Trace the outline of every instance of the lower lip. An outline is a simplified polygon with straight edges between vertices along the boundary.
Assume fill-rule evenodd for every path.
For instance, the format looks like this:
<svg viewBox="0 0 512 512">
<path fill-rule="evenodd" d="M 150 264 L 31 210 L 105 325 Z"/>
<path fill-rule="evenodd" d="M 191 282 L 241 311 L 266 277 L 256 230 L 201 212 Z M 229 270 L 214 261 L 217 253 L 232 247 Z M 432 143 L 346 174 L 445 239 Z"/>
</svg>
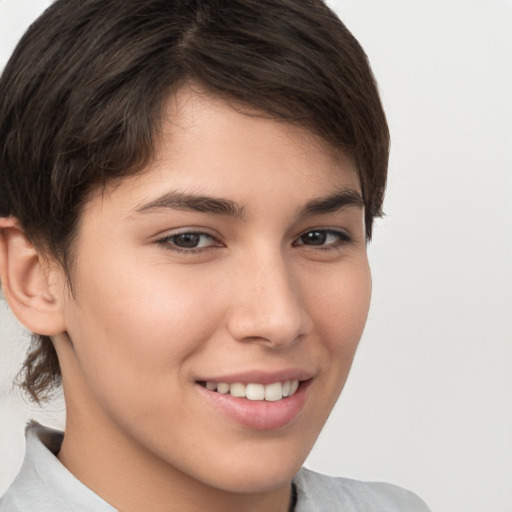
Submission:
<svg viewBox="0 0 512 512">
<path fill-rule="evenodd" d="M 303 381 L 296 392 L 290 397 L 284 398 L 278 401 L 254 401 L 243 398 L 234 397 L 229 394 L 223 394 L 209 390 L 199 384 L 196 385 L 199 391 L 208 401 L 211 404 L 225 415 L 240 424 L 251 429 L 264 431 L 276 429 L 284 427 L 298 417 L 305 403 L 306 391 L 311 381 Z"/>
</svg>

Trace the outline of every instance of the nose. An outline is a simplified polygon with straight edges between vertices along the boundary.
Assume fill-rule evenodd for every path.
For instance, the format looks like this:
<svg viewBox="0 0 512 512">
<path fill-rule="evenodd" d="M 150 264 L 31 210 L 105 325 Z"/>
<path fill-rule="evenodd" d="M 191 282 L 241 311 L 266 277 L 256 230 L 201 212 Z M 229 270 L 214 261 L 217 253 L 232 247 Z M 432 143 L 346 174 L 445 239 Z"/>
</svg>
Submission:
<svg viewBox="0 0 512 512">
<path fill-rule="evenodd" d="M 282 256 L 272 256 L 253 258 L 249 264 L 243 265 L 236 274 L 235 283 L 232 290 L 230 314 L 228 320 L 228 329 L 232 337 L 239 341 L 258 341 L 276 349 L 290 346 L 312 330 L 313 322 L 304 305 L 299 280 Z"/>
</svg>

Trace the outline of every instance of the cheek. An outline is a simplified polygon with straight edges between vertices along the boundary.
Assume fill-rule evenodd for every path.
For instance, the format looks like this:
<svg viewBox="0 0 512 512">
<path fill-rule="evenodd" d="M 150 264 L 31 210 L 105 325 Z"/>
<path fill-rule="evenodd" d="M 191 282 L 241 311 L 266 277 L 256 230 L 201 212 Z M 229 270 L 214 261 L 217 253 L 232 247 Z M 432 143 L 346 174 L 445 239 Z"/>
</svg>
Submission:
<svg viewBox="0 0 512 512">
<path fill-rule="evenodd" d="M 371 297 L 371 277 L 368 263 L 364 258 L 351 265 L 344 265 L 337 274 L 329 279 L 312 300 L 315 305 L 310 307 L 313 312 L 316 328 L 317 339 L 321 340 L 316 350 L 319 355 L 318 364 L 324 386 L 329 392 L 324 393 L 319 401 L 319 410 L 331 412 L 345 384 L 360 340 L 366 323 Z"/>
<path fill-rule="evenodd" d="M 204 293 L 200 280 L 191 280 L 190 276 L 170 275 L 168 269 L 162 267 L 150 270 L 139 268 L 139 272 L 129 272 L 134 266 L 120 264 L 101 275 L 96 275 L 90 279 L 82 279 L 77 287 L 77 300 L 70 318 L 69 333 L 74 344 L 77 361 L 91 387 L 101 387 L 125 393 L 129 389 L 136 395 L 148 386 L 168 388 L 170 375 L 179 376 L 183 363 L 202 347 L 216 325 L 217 314 L 208 293 Z"/>
<path fill-rule="evenodd" d="M 335 275 L 327 276 L 320 287 L 317 283 L 317 292 L 310 297 L 311 309 L 315 318 L 315 323 L 327 347 L 331 352 L 350 355 L 354 353 L 363 331 L 367 318 L 371 296 L 371 275 L 366 258 L 349 265 L 344 265 Z"/>
</svg>

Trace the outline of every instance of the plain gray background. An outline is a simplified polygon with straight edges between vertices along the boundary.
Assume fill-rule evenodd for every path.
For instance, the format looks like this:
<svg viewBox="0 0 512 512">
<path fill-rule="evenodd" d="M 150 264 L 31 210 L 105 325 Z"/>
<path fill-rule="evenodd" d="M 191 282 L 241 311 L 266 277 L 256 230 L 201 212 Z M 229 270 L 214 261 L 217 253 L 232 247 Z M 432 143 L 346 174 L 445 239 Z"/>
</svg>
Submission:
<svg viewBox="0 0 512 512">
<path fill-rule="evenodd" d="M 392 153 L 385 219 L 378 221 L 370 251 L 375 282 L 371 315 L 349 381 L 339 403 L 307 462 L 308 466 L 329 474 L 393 482 L 418 492 L 435 512 L 512 512 L 512 28 L 512 0 L 339 0 L 330 2 L 367 51 L 379 83 L 392 134 Z M 0 494 L 17 472 L 24 449 L 23 426 L 29 416 L 58 427 L 63 425 L 64 407 L 58 399 L 43 412 L 25 402 L 10 385 L 26 349 L 26 337 L 10 315 L 4 302 L 0 302 Z M 49 4 L 49 0 L 0 0 L 0 69 L 28 24 Z"/>
</svg>

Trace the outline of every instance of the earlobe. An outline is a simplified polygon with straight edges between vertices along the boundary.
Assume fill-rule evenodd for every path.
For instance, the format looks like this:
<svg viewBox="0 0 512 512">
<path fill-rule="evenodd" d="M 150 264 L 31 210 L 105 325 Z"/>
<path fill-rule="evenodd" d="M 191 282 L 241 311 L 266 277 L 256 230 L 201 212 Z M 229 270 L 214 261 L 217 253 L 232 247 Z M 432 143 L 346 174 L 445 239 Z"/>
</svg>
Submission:
<svg viewBox="0 0 512 512">
<path fill-rule="evenodd" d="M 4 294 L 13 312 L 21 323 L 30 330 L 38 334 L 52 336 L 65 330 L 64 317 L 62 313 L 62 287 L 56 283 L 52 283 L 52 274 L 49 270 L 47 261 L 42 258 L 26 235 L 15 218 L 0 218 L 0 277 Z"/>
</svg>

